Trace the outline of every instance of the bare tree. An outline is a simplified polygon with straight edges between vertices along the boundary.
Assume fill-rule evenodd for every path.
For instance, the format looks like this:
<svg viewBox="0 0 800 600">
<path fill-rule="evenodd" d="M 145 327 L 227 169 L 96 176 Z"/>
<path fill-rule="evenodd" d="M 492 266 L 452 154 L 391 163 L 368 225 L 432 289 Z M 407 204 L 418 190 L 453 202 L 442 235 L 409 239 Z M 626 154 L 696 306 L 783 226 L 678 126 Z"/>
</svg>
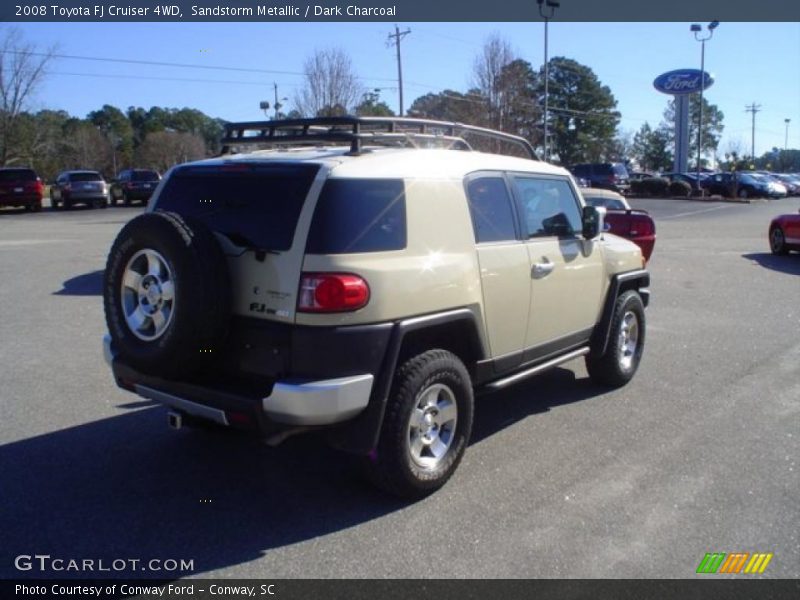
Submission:
<svg viewBox="0 0 800 600">
<path fill-rule="evenodd" d="M 205 144 L 203 138 L 197 134 L 168 131 L 161 131 L 148 134 L 138 149 L 138 162 L 163 172 L 176 164 L 205 157 Z"/>
<path fill-rule="evenodd" d="M 362 96 L 363 88 L 354 72 L 350 58 L 343 50 L 336 48 L 319 50 L 304 63 L 304 85 L 295 98 L 296 109 L 305 116 L 333 116 L 346 114 Z"/>
<path fill-rule="evenodd" d="M 92 124 L 74 119 L 65 127 L 64 140 L 61 149 L 62 157 L 67 167 L 75 169 L 89 169 L 103 171 L 110 161 L 111 149 L 107 138 Z"/>
<path fill-rule="evenodd" d="M 35 45 L 25 42 L 19 30 L 14 28 L 5 31 L 0 42 L 0 165 L 12 164 L 16 158 L 13 154 L 19 118 L 31 96 L 43 79 L 47 63 L 52 59 L 53 49 L 43 52 L 38 52 Z"/>
<path fill-rule="evenodd" d="M 486 39 L 482 51 L 475 59 L 473 69 L 473 79 L 472 86 L 477 89 L 487 104 L 487 120 L 484 125 L 503 130 L 507 109 L 502 75 L 505 68 L 514 61 L 516 57 L 508 41 L 498 33 L 494 33 Z"/>
</svg>

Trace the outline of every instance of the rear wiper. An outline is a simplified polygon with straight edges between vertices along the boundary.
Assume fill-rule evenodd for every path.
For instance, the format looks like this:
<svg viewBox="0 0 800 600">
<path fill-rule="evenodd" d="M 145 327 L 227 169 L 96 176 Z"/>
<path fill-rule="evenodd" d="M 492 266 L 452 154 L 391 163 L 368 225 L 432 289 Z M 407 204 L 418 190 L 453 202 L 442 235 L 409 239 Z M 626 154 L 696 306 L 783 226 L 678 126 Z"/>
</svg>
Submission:
<svg viewBox="0 0 800 600">
<path fill-rule="evenodd" d="M 263 262 L 267 254 L 281 255 L 280 251 L 260 247 L 247 237 L 237 232 L 218 232 L 223 235 L 236 245 L 254 251 L 256 259 L 260 262 Z"/>
</svg>

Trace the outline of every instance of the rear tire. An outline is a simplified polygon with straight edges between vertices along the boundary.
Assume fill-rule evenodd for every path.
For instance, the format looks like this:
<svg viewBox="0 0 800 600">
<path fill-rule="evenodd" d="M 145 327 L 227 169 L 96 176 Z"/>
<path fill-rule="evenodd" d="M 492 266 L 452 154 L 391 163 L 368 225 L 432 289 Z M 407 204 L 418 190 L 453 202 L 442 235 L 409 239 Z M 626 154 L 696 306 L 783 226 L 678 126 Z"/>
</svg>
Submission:
<svg viewBox="0 0 800 600">
<path fill-rule="evenodd" d="M 599 357 L 589 353 L 585 359 L 586 367 L 592 380 L 596 383 L 611 387 L 622 387 L 630 381 L 638 368 L 644 348 L 645 336 L 645 320 L 644 305 L 637 291 L 629 290 L 620 295 L 615 303 L 608 343 L 605 353 Z"/>
<path fill-rule="evenodd" d="M 376 485 L 389 493 L 408 499 L 419 499 L 441 488 L 453 474 L 462 458 L 471 435 L 474 407 L 473 391 L 468 371 L 456 355 L 441 349 L 432 349 L 408 360 L 396 371 L 377 448 L 366 460 L 367 474 Z"/>
</svg>

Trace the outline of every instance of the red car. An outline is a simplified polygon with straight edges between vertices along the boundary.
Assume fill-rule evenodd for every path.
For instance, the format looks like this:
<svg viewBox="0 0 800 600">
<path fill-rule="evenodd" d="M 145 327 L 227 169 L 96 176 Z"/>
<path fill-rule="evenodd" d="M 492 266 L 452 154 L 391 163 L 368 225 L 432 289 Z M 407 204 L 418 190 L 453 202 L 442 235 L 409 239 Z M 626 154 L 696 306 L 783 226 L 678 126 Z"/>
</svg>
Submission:
<svg viewBox="0 0 800 600">
<path fill-rule="evenodd" d="M 656 236 L 656 230 L 654 221 L 646 211 L 632 209 L 624 197 L 617 193 L 609 190 L 594 188 L 581 188 L 581 192 L 587 205 L 607 208 L 605 220 L 607 231 L 636 243 L 642 251 L 645 261 L 649 260 L 653 252 Z"/>
<path fill-rule="evenodd" d="M 27 210 L 39 211 L 42 207 L 42 200 L 44 189 L 44 185 L 33 169 L 27 168 L 13 167 L 15 168 L 0 168 L 0 207 L 23 207 Z"/>
<path fill-rule="evenodd" d="M 771 221 L 769 229 L 769 238 L 770 248 L 773 254 L 780 255 L 786 254 L 791 250 L 800 251 L 800 214 L 786 214 L 777 217 Z"/>
</svg>

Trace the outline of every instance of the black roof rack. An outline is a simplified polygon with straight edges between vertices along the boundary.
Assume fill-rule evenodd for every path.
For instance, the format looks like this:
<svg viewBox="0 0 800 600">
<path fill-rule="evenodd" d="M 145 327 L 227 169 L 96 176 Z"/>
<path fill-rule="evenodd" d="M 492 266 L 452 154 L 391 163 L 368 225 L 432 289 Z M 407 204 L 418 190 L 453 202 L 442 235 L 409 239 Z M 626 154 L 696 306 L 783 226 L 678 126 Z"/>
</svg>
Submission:
<svg viewBox="0 0 800 600">
<path fill-rule="evenodd" d="M 510 143 L 521 148 L 531 159 L 539 160 L 530 142 L 521 137 L 489 129 L 458 123 L 416 118 L 340 116 L 264 121 L 229 123 L 225 125 L 225 133 L 222 140 L 223 154 L 230 153 L 230 146 L 245 144 L 294 145 L 349 143 L 351 153 L 360 154 L 363 143 L 390 144 L 417 142 L 441 144 L 446 142 L 452 149 L 471 150 L 471 146 L 463 139 L 466 134 L 496 141 Z"/>
</svg>

